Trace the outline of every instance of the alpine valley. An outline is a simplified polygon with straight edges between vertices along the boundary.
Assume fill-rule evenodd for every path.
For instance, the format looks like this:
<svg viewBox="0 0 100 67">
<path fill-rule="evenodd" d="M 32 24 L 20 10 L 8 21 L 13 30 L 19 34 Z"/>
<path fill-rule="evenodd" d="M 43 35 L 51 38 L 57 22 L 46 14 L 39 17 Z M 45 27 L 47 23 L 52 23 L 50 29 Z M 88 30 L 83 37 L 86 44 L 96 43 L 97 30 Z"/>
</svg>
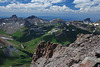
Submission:
<svg viewBox="0 0 100 67">
<path fill-rule="evenodd" d="M 100 21 L 92 22 L 90 18 L 87 18 L 82 21 L 65 21 L 59 18 L 54 19 L 50 20 L 50 21 L 39 18 L 33 15 L 26 18 L 19 18 L 15 15 L 13 15 L 9 18 L 1 18 L 0 21 L 0 67 L 96 67 L 100 66 Z"/>
</svg>

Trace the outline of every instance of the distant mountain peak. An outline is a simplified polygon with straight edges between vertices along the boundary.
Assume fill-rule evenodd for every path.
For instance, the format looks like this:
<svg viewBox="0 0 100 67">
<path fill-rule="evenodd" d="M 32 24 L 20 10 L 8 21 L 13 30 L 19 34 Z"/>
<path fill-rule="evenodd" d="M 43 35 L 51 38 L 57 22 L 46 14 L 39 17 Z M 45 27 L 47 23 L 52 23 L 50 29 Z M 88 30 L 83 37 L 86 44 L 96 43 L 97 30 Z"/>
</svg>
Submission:
<svg viewBox="0 0 100 67">
<path fill-rule="evenodd" d="M 15 15 L 13 15 L 9 18 L 17 18 L 17 16 Z"/>
<path fill-rule="evenodd" d="M 37 17 L 33 15 L 28 17 L 26 18 L 28 19 L 32 19 L 37 18 Z"/>
<path fill-rule="evenodd" d="M 87 19 L 84 19 L 85 22 L 91 22 L 90 18 L 85 18 Z"/>
</svg>

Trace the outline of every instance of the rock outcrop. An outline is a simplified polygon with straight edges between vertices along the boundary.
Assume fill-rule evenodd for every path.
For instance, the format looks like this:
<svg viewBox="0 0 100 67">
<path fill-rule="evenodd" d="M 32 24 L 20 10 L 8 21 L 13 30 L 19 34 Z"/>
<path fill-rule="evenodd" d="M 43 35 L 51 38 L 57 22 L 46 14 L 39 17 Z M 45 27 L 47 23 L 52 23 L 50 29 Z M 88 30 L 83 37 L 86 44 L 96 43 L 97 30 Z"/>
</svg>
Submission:
<svg viewBox="0 0 100 67">
<path fill-rule="evenodd" d="M 49 42 L 45 45 L 44 46 L 44 42 L 41 42 L 38 46 L 34 55 L 33 54 L 33 59 L 31 64 L 30 67 L 97 67 L 99 65 L 100 67 L 100 35 L 86 34 L 87 35 L 81 34 L 80 33 L 77 37 L 76 41 L 73 43 L 69 45 L 71 46 L 67 47 L 63 47 L 62 45 L 57 45 Z"/>
<path fill-rule="evenodd" d="M 48 59 L 52 57 L 53 55 L 54 50 L 58 44 L 54 44 L 50 42 L 49 42 L 46 44 L 45 45 L 43 40 L 37 47 L 35 52 L 33 56 L 33 59 L 32 63 L 36 61 L 38 60 L 36 59 L 40 59 L 38 58 L 45 56 L 46 59 Z"/>
</svg>

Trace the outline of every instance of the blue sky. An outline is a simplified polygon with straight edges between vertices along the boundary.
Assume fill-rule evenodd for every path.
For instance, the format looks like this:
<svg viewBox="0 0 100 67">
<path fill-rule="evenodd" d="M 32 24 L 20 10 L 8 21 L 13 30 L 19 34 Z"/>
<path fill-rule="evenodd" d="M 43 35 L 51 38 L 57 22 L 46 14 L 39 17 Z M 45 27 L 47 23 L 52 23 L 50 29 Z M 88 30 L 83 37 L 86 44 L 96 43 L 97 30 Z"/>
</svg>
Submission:
<svg viewBox="0 0 100 67">
<path fill-rule="evenodd" d="M 88 17 L 92 18 L 99 19 L 100 11 L 100 0 L 0 0 L 0 17 L 3 17 L 1 16 L 5 17 L 12 16 L 10 15 L 15 14 L 19 16 L 20 17 L 26 17 L 30 15 L 43 16 L 59 16 L 57 17 L 62 16 L 60 17 L 66 16 L 68 19 L 68 17 L 72 18 L 70 17 L 75 18 L 75 17 L 79 19 L 81 18 L 79 17 L 83 18 Z"/>
</svg>

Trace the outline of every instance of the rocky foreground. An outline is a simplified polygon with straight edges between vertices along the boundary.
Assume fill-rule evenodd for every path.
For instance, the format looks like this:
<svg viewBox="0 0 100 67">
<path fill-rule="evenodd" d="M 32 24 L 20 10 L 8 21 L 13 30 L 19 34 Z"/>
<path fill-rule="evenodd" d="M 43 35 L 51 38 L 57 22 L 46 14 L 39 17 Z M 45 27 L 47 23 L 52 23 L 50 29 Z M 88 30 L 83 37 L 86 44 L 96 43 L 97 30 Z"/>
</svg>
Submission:
<svg viewBox="0 0 100 67">
<path fill-rule="evenodd" d="M 76 41 L 73 43 L 68 46 L 70 47 L 63 47 L 62 45 L 54 44 L 50 42 L 49 41 L 46 45 L 44 42 L 42 42 L 38 45 L 36 50 L 33 56 L 33 59 L 31 63 L 30 67 L 100 67 L 100 35 L 95 35 L 89 34 L 83 35 L 85 34 L 79 34 L 77 37 Z"/>
</svg>

